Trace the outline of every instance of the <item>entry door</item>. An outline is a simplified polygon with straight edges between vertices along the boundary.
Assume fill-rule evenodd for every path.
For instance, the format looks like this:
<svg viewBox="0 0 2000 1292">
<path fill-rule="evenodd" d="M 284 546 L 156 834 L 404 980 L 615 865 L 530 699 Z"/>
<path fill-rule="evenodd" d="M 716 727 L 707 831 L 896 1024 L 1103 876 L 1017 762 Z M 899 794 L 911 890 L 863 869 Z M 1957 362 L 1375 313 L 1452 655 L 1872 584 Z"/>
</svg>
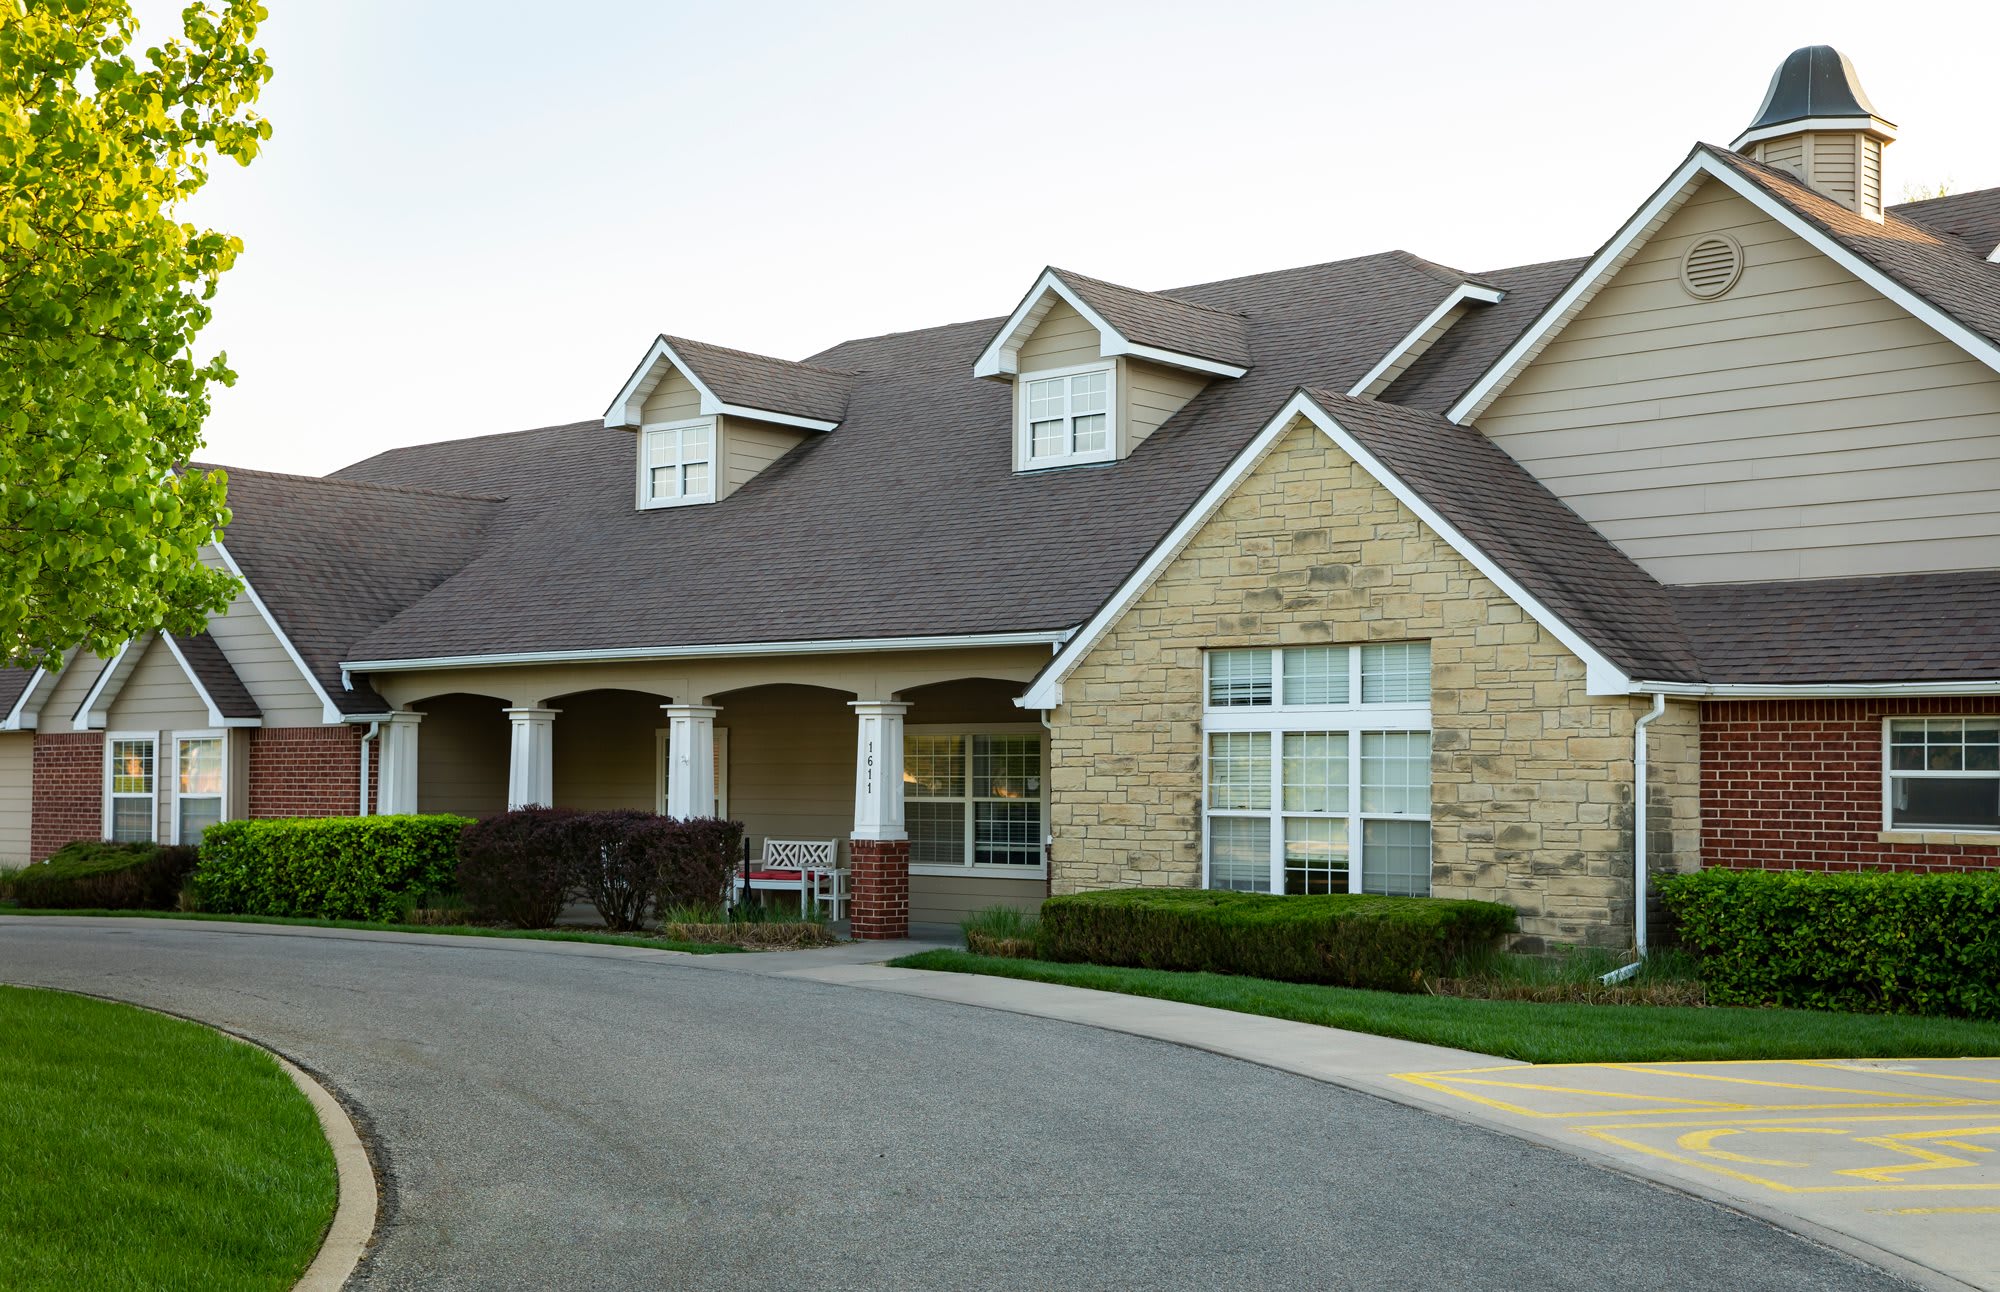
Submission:
<svg viewBox="0 0 2000 1292">
<path fill-rule="evenodd" d="M 718 727 L 713 729 L 716 793 L 713 813 L 717 818 L 728 819 L 728 729 Z M 667 807 L 670 729 L 662 728 L 656 730 L 656 813 L 665 814 Z"/>
</svg>

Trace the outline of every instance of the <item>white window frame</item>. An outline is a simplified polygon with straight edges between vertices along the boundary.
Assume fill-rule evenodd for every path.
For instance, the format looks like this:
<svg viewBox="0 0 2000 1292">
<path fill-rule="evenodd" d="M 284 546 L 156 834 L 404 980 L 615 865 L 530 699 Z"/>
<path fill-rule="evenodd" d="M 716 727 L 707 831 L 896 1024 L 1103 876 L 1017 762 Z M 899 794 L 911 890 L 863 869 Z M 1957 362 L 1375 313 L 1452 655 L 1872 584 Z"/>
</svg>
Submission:
<svg viewBox="0 0 2000 1292">
<path fill-rule="evenodd" d="M 710 416 L 642 424 L 637 431 L 637 505 L 641 510 L 704 504 L 714 501 L 721 464 L 721 438 L 720 417 Z M 704 459 L 684 459 L 680 456 L 682 432 L 698 428 L 706 429 L 709 437 L 708 478 L 706 491 L 698 495 L 687 494 L 664 498 L 654 498 L 651 489 L 651 465 L 649 461 L 649 441 L 653 435 L 671 432 L 675 438 L 675 465 L 678 483 L 685 468 Z"/>
<path fill-rule="evenodd" d="M 714 737 L 713 748 L 715 787 L 715 815 L 721 819 L 728 819 L 729 784 L 728 767 L 729 729 L 715 725 L 712 729 Z M 656 728 L 656 803 L 655 812 L 659 815 L 667 815 L 670 742 L 671 728 Z"/>
<path fill-rule="evenodd" d="M 103 742 L 101 787 L 103 811 L 102 838 L 107 841 L 115 841 L 114 802 L 119 799 L 146 799 L 149 803 L 149 826 L 146 842 L 157 842 L 159 838 L 158 814 L 161 777 L 161 733 L 157 731 L 106 731 Z M 153 748 L 151 789 L 149 794 L 113 793 L 112 752 L 118 741 L 142 741 L 150 743 Z"/>
<path fill-rule="evenodd" d="M 2000 830 L 1972 826 L 1929 824 L 1895 824 L 1893 812 L 1894 779 L 1898 776 L 1927 779 L 2000 780 L 2000 773 L 1985 771 L 1898 771 L 1892 767 L 1893 748 L 1892 731 L 1896 721 L 1962 721 L 1975 719 L 2000 723 L 2000 714 L 1943 713 L 1939 714 L 1894 714 L 1885 716 L 1881 723 L 1881 801 L 1882 805 L 1881 828 L 1884 833 L 1985 835 L 2000 839 Z"/>
<path fill-rule="evenodd" d="M 1367 643 L 1315 643 L 1271 648 L 1271 704 L 1215 707 L 1210 704 L 1211 663 L 1220 654 L 1264 647 L 1215 647 L 1203 651 L 1201 762 L 1201 887 L 1211 886 L 1210 823 L 1215 817 L 1265 819 L 1270 822 L 1269 893 L 1285 893 L 1284 820 L 1287 816 L 1347 821 L 1348 830 L 1348 892 L 1364 893 L 1364 822 L 1378 820 L 1433 823 L 1433 814 L 1362 811 L 1362 737 L 1367 734 L 1424 734 L 1435 739 L 1428 691 L 1423 703 L 1362 703 L 1362 658 L 1364 646 L 1401 644 L 1393 642 Z M 1348 758 L 1347 809 L 1344 813 L 1285 811 L 1283 804 L 1283 735 L 1337 733 L 1346 735 Z M 1265 733 L 1269 741 L 1270 808 L 1249 810 L 1213 809 L 1211 802 L 1211 735 L 1220 732 Z M 1288 649 L 1343 649 L 1347 652 L 1348 700 L 1340 704 L 1284 704 L 1284 651 Z"/>
<path fill-rule="evenodd" d="M 1034 880 L 1047 878 L 1050 835 L 1050 777 L 1048 731 L 1038 723 L 996 723 L 988 724 L 930 724 L 905 726 L 905 749 L 913 736 L 959 736 L 963 741 L 965 795 L 955 798 L 905 799 L 906 824 L 909 802 L 948 802 L 964 804 L 961 865 L 910 864 L 908 870 L 911 875 L 944 876 L 989 876 Z M 976 864 L 976 804 L 983 801 L 973 796 L 973 745 L 975 736 L 1033 736 L 1038 739 L 1041 757 L 1040 798 L 1042 837 L 1039 861 L 1034 865 Z"/>
<path fill-rule="evenodd" d="M 1106 462 L 1116 459 L 1120 432 L 1119 415 L 1119 377 L 1117 364 L 1115 360 L 1019 373 L 1015 381 L 1015 470 L 1029 471 Z M 1033 382 L 1057 379 L 1064 380 L 1064 415 L 1066 444 L 1074 446 L 1074 414 L 1070 409 L 1069 379 L 1079 375 L 1099 373 L 1106 375 L 1105 444 L 1103 449 L 1079 453 L 1072 450 L 1045 458 L 1033 455 L 1033 435 L 1029 393 Z"/>
<path fill-rule="evenodd" d="M 170 841 L 177 846 L 181 843 L 181 801 L 183 797 L 201 799 L 214 797 L 219 800 L 218 823 L 229 819 L 230 789 L 230 752 L 228 733 L 223 729 L 199 729 L 171 732 L 168 740 L 173 756 L 171 766 L 172 775 Z M 180 786 L 180 754 L 183 741 L 214 740 L 221 745 L 222 783 L 217 795 L 183 795 Z M 155 769 L 155 788 L 159 787 L 159 760 L 156 746 Z"/>
</svg>

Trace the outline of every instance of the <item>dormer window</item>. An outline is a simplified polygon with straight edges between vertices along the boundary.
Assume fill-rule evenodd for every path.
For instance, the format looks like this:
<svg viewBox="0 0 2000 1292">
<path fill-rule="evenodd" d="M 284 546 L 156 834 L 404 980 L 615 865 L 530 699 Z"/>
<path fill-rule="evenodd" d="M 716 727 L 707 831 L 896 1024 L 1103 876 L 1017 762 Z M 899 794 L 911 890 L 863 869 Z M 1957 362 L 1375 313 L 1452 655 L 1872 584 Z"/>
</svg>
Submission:
<svg viewBox="0 0 2000 1292">
<path fill-rule="evenodd" d="M 1115 366 L 1108 364 L 1025 375 L 1017 384 L 1019 405 L 1016 469 L 1034 469 L 1106 461 L 1113 457 L 1116 437 L 1113 421 Z"/>
<path fill-rule="evenodd" d="M 640 507 L 647 508 L 697 504 L 713 501 L 716 418 L 707 417 L 641 427 L 640 440 Z"/>
</svg>

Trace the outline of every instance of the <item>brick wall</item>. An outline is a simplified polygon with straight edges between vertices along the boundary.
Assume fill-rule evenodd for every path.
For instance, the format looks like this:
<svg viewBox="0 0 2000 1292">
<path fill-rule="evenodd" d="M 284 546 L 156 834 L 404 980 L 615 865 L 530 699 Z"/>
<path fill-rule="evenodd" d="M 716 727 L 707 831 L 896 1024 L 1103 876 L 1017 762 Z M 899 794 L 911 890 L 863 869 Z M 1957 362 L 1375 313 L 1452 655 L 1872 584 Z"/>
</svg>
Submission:
<svg viewBox="0 0 2000 1292">
<path fill-rule="evenodd" d="M 31 860 L 41 861 L 71 841 L 82 839 L 101 839 L 104 835 L 103 780 L 103 734 L 92 732 L 35 735 L 32 762 Z"/>
<path fill-rule="evenodd" d="M 1885 832 L 1883 818 L 1882 722 L 1884 718 L 2000 713 L 2000 698 L 1703 702 L 1701 717 L 1701 854 L 1704 865 L 1785 869 L 1848 870 L 1871 866 L 1922 871 L 2000 868 L 2000 848 L 1946 833 Z"/>
<path fill-rule="evenodd" d="M 352 816 L 358 812 L 359 757 L 364 725 L 249 729 L 248 813 L 251 818 L 310 816 Z M 370 795 L 373 802 L 380 754 L 379 745 L 371 749 Z"/>
<path fill-rule="evenodd" d="M 1427 639 L 1433 661 L 1433 894 L 1504 901 L 1520 910 L 1523 940 L 1614 945 L 1630 941 L 1634 721 L 1649 706 L 1641 697 L 1588 697 L 1584 665 L 1320 433 L 1302 422 L 1287 435 L 1064 682 L 1064 703 L 1052 719 L 1052 886 L 1057 893 L 1124 885 L 1194 886 L 1201 881 L 1203 649 Z M 1697 732 L 1694 705 L 1680 704 L 1652 729 L 1649 841 L 1655 868 L 1691 867 L 1698 835 L 1694 818 Z"/>
</svg>

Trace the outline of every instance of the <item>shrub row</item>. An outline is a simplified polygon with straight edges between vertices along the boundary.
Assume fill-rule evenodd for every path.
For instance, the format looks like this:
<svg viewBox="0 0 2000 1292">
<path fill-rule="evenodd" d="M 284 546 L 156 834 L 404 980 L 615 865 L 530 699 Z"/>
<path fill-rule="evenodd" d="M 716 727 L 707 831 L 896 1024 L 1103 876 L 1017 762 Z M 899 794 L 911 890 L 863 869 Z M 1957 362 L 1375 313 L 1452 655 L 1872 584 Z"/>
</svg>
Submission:
<svg viewBox="0 0 2000 1292">
<path fill-rule="evenodd" d="M 1660 879 L 1659 895 L 1677 922 L 1682 945 L 1699 954 L 1708 999 L 1715 1004 L 1763 1005 L 2000 1019 L 2000 875 L 1783 872 L 1717 868 Z"/>
<path fill-rule="evenodd" d="M 182 885 L 196 864 L 196 849 L 147 843 L 77 841 L 58 850 L 45 863 L 25 868 L 6 884 L 12 898 L 24 907 L 51 909 L 123 909 L 176 910 Z"/>
<path fill-rule="evenodd" d="M 1428 898 L 1397 898 L 1355 894 L 1292 896 L 1177 889 L 1173 890 L 1112 890 L 1052 898 L 1044 903 L 1035 935 L 1040 954 L 1048 959 L 1171 970 L 1220 972 L 1289 981 L 1404 991 L 1419 990 L 1424 979 L 1445 974 L 1463 957 L 1489 948 L 1515 925 L 1515 911 L 1496 903 Z"/>
<path fill-rule="evenodd" d="M 406 815 L 357 818 L 229 820 L 206 828 L 193 878 L 195 891 L 205 910 L 227 913 L 380 921 L 393 921 L 408 902 L 453 886 L 459 838 L 469 819 L 451 815 Z"/>
<path fill-rule="evenodd" d="M 649 911 L 668 906 L 719 906 L 725 898 L 744 833 L 741 823 L 709 818 L 679 820 L 638 811 L 579 812 L 545 808 L 528 808 L 472 822 L 463 831 L 457 875 L 460 890 L 472 905 L 523 927 L 548 927 L 573 894 L 591 902 L 608 928 L 625 931 L 639 927 Z"/>
</svg>

